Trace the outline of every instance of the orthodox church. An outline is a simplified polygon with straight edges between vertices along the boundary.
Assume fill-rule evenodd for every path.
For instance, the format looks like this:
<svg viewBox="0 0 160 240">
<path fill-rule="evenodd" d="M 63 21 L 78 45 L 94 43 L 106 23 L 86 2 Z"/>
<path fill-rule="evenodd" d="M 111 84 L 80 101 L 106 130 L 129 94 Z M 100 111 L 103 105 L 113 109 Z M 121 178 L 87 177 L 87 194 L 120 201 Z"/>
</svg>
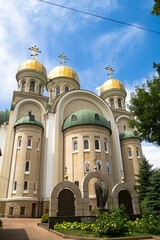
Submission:
<svg viewBox="0 0 160 240">
<path fill-rule="evenodd" d="M 88 216 L 90 211 L 97 208 L 97 204 L 95 190 L 95 183 L 99 181 L 103 182 L 108 189 L 108 198 L 105 208 L 110 209 L 111 204 L 118 208 L 121 203 L 125 204 L 127 212 L 131 214 L 139 214 L 139 204 L 137 194 L 133 186 L 135 183 L 135 176 L 138 172 L 140 163 L 142 159 L 141 140 L 134 130 L 129 128 L 127 121 L 133 117 L 126 109 L 125 101 L 127 93 L 122 82 L 112 78 L 113 70 L 109 65 L 106 69 L 109 71 L 110 78 L 101 85 L 100 92 L 100 96 L 90 91 L 80 89 L 80 84 L 78 75 L 75 70 L 65 65 L 66 56 L 60 55 L 62 62 L 60 66 L 55 67 L 47 74 L 45 67 L 37 60 L 35 60 L 36 52 L 41 52 L 35 46 L 29 49 L 33 51 L 32 58 L 21 63 L 17 71 L 16 76 L 18 87 L 17 91 L 14 91 L 10 110 L 0 111 L 0 216 L 13 217 L 39 217 L 43 214 L 49 212 L 50 216 Z M 45 87 L 48 93 L 48 97 L 42 95 Z"/>
</svg>

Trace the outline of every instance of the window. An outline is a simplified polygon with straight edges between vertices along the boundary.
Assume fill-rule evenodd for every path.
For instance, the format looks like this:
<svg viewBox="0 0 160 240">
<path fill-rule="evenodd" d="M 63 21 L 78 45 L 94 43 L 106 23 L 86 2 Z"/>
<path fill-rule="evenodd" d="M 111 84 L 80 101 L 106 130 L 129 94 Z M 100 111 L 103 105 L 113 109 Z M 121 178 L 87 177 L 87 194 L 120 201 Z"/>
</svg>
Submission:
<svg viewBox="0 0 160 240">
<path fill-rule="evenodd" d="M 65 92 L 69 91 L 69 87 L 65 87 Z"/>
<path fill-rule="evenodd" d="M 100 151 L 100 145 L 99 140 L 96 139 L 95 142 L 95 151 Z"/>
<path fill-rule="evenodd" d="M 113 108 L 114 108 L 114 100 L 112 99 L 110 99 L 110 107 Z"/>
<path fill-rule="evenodd" d="M 32 111 L 29 111 L 28 114 L 28 116 L 31 116 L 32 115 Z"/>
<path fill-rule="evenodd" d="M 128 126 L 124 125 L 124 131 L 127 131 L 127 127 Z"/>
<path fill-rule="evenodd" d="M 111 174 L 110 165 L 107 161 L 106 166 L 107 170 L 107 174 Z"/>
<path fill-rule="evenodd" d="M 16 193 L 17 186 L 17 182 L 16 180 L 13 184 L 13 193 Z"/>
<path fill-rule="evenodd" d="M 73 143 L 73 152 L 77 152 L 78 150 L 78 141 L 76 139 Z"/>
<path fill-rule="evenodd" d="M 136 151 L 137 158 L 140 158 L 140 154 L 138 148 Z"/>
<path fill-rule="evenodd" d="M 25 207 L 21 207 L 20 210 L 20 215 L 25 215 Z"/>
<path fill-rule="evenodd" d="M 54 98 L 53 97 L 53 90 L 51 90 L 50 93 L 50 99 Z"/>
<path fill-rule="evenodd" d="M 121 108 L 122 106 L 121 99 L 118 99 L 118 107 Z"/>
<path fill-rule="evenodd" d="M 23 82 L 22 85 L 22 91 L 25 91 L 26 82 Z"/>
<path fill-rule="evenodd" d="M 23 193 L 28 193 L 28 181 L 24 181 Z"/>
<path fill-rule="evenodd" d="M 40 83 L 39 88 L 39 94 L 41 94 L 42 90 L 42 85 Z"/>
<path fill-rule="evenodd" d="M 102 168 L 101 161 L 99 160 L 96 161 L 97 171 L 100 172 L 102 171 Z"/>
<path fill-rule="evenodd" d="M 18 141 L 18 149 L 22 148 L 21 147 L 21 138 L 19 138 Z"/>
<path fill-rule="evenodd" d="M 71 120 L 72 121 L 76 121 L 77 120 L 77 116 L 76 115 L 72 115 Z"/>
<path fill-rule="evenodd" d="M 27 144 L 27 148 L 32 148 L 32 140 L 33 139 L 29 138 Z"/>
<path fill-rule="evenodd" d="M 85 161 L 85 172 L 89 172 L 90 170 L 90 162 L 89 161 Z"/>
<path fill-rule="evenodd" d="M 95 120 L 100 120 L 99 116 L 100 115 L 96 113 L 95 116 Z"/>
<path fill-rule="evenodd" d="M 128 150 L 128 157 L 131 158 L 132 158 L 132 154 L 131 150 Z"/>
<path fill-rule="evenodd" d="M 89 143 L 88 139 L 84 139 L 84 151 L 87 150 L 85 151 L 89 150 Z"/>
<path fill-rule="evenodd" d="M 26 161 L 25 170 L 25 174 L 29 174 L 30 172 L 30 161 Z"/>
<path fill-rule="evenodd" d="M 79 181 L 75 181 L 75 183 L 79 188 Z"/>
<path fill-rule="evenodd" d="M 104 145 L 105 149 L 105 153 L 108 153 L 108 144 L 105 140 Z"/>
<path fill-rule="evenodd" d="M 59 96 L 60 94 L 60 87 L 57 87 L 56 90 L 56 96 Z"/>
<path fill-rule="evenodd" d="M 13 213 L 14 208 L 13 207 L 9 207 L 9 214 L 10 216 L 14 214 Z"/>
<path fill-rule="evenodd" d="M 38 193 L 37 192 L 37 182 L 35 182 L 34 185 L 34 194 Z"/>
<path fill-rule="evenodd" d="M 40 140 L 38 140 L 37 143 L 37 151 L 41 150 L 40 149 Z"/>
<path fill-rule="evenodd" d="M 30 91 L 35 91 L 35 83 L 36 82 L 32 81 L 30 83 Z"/>
</svg>

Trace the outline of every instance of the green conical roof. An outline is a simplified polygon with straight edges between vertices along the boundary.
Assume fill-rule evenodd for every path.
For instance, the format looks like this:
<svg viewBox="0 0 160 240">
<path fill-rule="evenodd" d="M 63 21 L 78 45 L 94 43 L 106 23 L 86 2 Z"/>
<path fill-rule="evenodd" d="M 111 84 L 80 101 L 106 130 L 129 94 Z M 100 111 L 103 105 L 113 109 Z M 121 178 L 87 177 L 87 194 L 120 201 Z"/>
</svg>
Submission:
<svg viewBox="0 0 160 240">
<path fill-rule="evenodd" d="M 83 109 L 75 112 L 71 114 L 65 119 L 63 123 L 62 130 L 63 131 L 71 127 L 77 126 L 80 125 L 97 125 L 102 126 L 108 129 L 109 129 L 111 135 L 111 127 L 110 123 L 104 116 L 97 112 L 92 110 L 87 109 Z"/>
<path fill-rule="evenodd" d="M 8 125 L 9 121 L 10 111 L 8 110 L 4 110 L 6 111 L 0 111 L 0 125 L 4 123 L 7 123 Z"/>
<path fill-rule="evenodd" d="M 40 127 L 44 130 L 44 129 L 43 125 L 40 120 L 34 117 L 35 118 L 31 120 L 30 116 L 26 116 L 28 117 L 24 117 L 16 121 L 15 126 L 14 124 L 14 128 L 19 125 L 26 124 L 36 125 Z"/>
<path fill-rule="evenodd" d="M 141 139 L 137 134 L 135 131 L 125 131 L 123 134 L 122 132 L 119 136 L 121 141 L 122 140 L 132 138 L 136 138 L 141 140 Z"/>
</svg>

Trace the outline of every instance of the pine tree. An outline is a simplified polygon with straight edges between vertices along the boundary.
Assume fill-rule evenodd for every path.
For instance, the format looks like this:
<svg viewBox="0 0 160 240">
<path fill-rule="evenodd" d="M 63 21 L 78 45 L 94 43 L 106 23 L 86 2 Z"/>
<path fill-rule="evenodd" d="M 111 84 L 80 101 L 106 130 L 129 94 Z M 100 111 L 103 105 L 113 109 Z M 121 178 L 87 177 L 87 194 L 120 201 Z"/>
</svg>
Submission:
<svg viewBox="0 0 160 240">
<path fill-rule="evenodd" d="M 146 209 L 147 207 L 149 213 L 153 215 L 153 216 L 159 220 L 160 220 L 160 169 L 158 170 L 157 170 L 151 175 L 150 180 L 150 186 L 148 188 L 148 193 L 147 191 L 145 201 Z"/>
<path fill-rule="evenodd" d="M 143 157 L 142 162 L 140 165 L 139 172 L 136 176 L 137 177 L 136 182 L 137 184 L 135 186 L 135 190 L 136 188 L 139 196 L 139 200 L 141 204 L 142 202 L 146 196 L 146 194 L 148 191 L 148 187 L 150 186 L 150 182 L 149 178 L 150 178 L 153 172 L 152 167 L 154 165 L 149 164 L 148 160 L 145 157 L 144 159 Z"/>
</svg>

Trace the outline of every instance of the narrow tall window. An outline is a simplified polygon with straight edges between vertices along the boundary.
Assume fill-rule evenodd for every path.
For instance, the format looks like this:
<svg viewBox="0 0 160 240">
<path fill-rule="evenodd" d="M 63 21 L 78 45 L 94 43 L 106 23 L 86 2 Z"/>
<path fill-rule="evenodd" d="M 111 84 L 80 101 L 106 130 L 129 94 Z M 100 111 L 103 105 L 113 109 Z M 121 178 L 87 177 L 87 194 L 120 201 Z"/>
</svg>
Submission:
<svg viewBox="0 0 160 240">
<path fill-rule="evenodd" d="M 18 141 L 18 149 L 22 148 L 21 147 L 21 138 L 19 138 Z"/>
<path fill-rule="evenodd" d="M 13 184 L 13 193 L 16 193 L 17 186 L 17 182 L 16 180 Z"/>
<path fill-rule="evenodd" d="M 65 87 L 65 92 L 69 91 L 69 87 Z"/>
<path fill-rule="evenodd" d="M 110 99 L 110 107 L 113 108 L 114 108 L 114 99 Z"/>
<path fill-rule="evenodd" d="M 95 120 L 100 120 L 99 116 L 100 115 L 96 113 L 95 116 Z"/>
<path fill-rule="evenodd" d="M 131 158 L 132 158 L 132 154 L 131 150 L 128 150 L 128 157 Z"/>
<path fill-rule="evenodd" d="M 32 148 L 32 140 L 33 139 L 29 138 L 27 144 L 27 148 Z"/>
<path fill-rule="evenodd" d="M 30 83 L 30 91 L 35 91 L 35 83 L 36 82 L 32 81 Z"/>
<path fill-rule="evenodd" d="M 128 126 L 124 125 L 124 131 L 127 131 L 127 127 Z"/>
<path fill-rule="evenodd" d="M 121 108 L 122 106 L 121 99 L 118 99 L 118 107 Z"/>
<path fill-rule="evenodd" d="M 25 91 L 26 82 L 23 82 L 22 85 L 22 91 Z"/>
<path fill-rule="evenodd" d="M 100 147 L 99 140 L 96 139 L 95 142 L 95 149 L 96 151 L 100 151 Z"/>
<path fill-rule="evenodd" d="M 108 144 L 105 140 L 104 145 L 105 149 L 105 153 L 108 153 Z"/>
<path fill-rule="evenodd" d="M 38 193 L 37 192 L 37 182 L 35 182 L 34 185 L 34 194 Z"/>
<path fill-rule="evenodd" d="M 136 151 L 137 158 L 140 158 L 140 154 L 138 148 Z"/>
<path fill-rule="evenodd" d="M 24 181 L 24 185 L 23 190 L 24 193 L 28 193 L 28 181 Z"/>
<path fill-rule="evenodd" d="M 39 93 L 41 96 L 42 90 L 42 85 L 40 83 L 39 88 Z"/>
<path fill-rule="evenodd" d="M 84 150 L 89 150 L 89 143 L 88 139 L 84 139 Z"/>
<path fill-rule="evenodd" d="M 29 174 L 30 170 L 30 161 L 26 161 L 25 170 L 25 174 Z"/>
<path fill-rule="evenodd" d="M 41 150 L 40 149 L 40 140 L 38 140 L 37 143 L 37 151 Z"/>
<path fill-rule="evenodd" d="M 77 152 L 78 150 L 78 141 L 76 139 L 73 143 L 73 152 Z"/>
<path fill-rule="evenodd" d="M 56 96 L 59 96 L 60 94 L 60 87 L 57 87 L 56 90 Z"/>
</svg>

